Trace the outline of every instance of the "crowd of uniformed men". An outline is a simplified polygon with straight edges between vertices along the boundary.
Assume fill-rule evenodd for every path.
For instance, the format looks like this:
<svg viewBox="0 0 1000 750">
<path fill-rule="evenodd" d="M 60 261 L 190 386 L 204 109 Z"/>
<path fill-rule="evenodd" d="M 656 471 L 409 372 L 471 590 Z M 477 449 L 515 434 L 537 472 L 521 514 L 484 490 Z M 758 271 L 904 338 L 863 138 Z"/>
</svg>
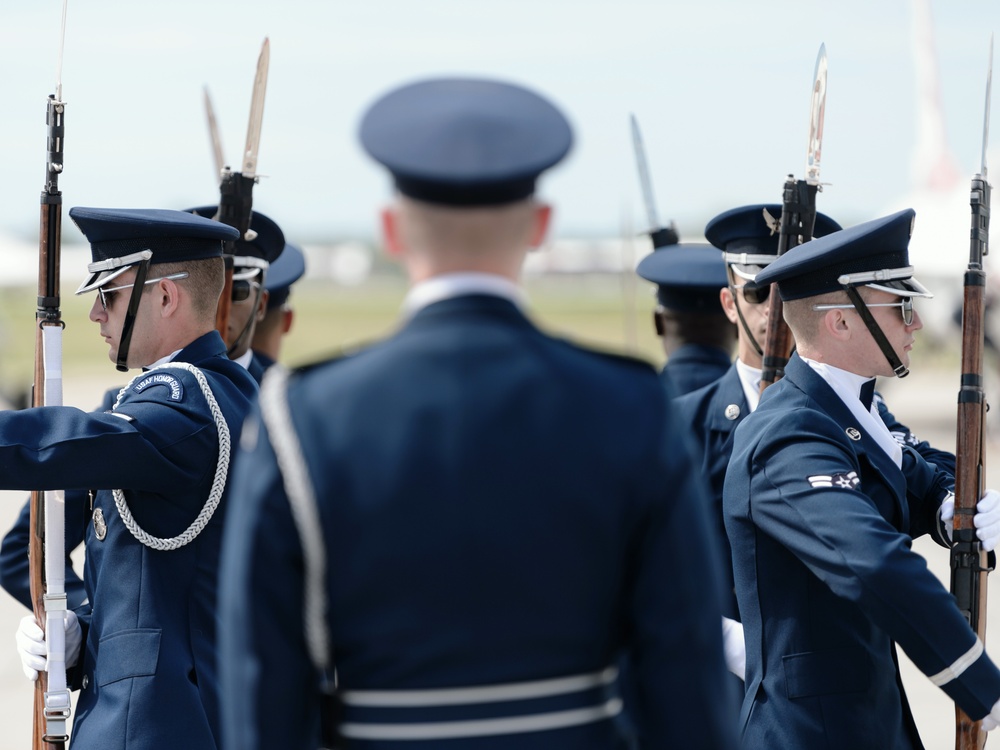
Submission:
<svg viewBox="0 0 1000 750">
<path fill-rule="evenodd" d="M 571 150 L 572 128 L 554 104 L 527 88 L 493 80 L 453 77 L 406 84 L 377 99 L 359 124 L 361 145 L 392 174 L 396 192 L 380 218 L 385 250 L 404 267 L 411 281 L 396 334 L 361 351 L 293 371 L 273 365 L 291 321 L 288 288 L 305 272 L 302 255 L 268 216 L 253 214 L 253 240 L 213 219 L 216 206 L 174 211 L 73 207 L 68 215 L 90 243 L 93 259 L 79 293 L 96 292 L 90 314 L 115 361 L 137 373 L 93 412 L 58 406 L 0 412 L 0 487 L 66 490 L 67 548 L 86 544 L 83 580 L 67 565 L 66 661 L 70 685 L 80 691 L 71 738 L 73 748 L 445 748 L 920 748 L 899 675 L 895 644 L 969 715 L 991 730 L 1000 722 L 1000 673 L 946 591 L 910 546 L 923 533 L 950 545 L 956 457 L 920 441 L 892 415 L 873 385 L 906 365 L 921 318 L 913 300 L 927 296 L 907 258 L 915 214 L 909 210 L 846 229 L 820 213 L 812 241 L 778 256 L 779 204 L 747 205 L 718 215 L 704 230 L 710 246 L 659 246 L 637 269 L 658 288 L 655 322 L 669 360 L 660 376 L 645 362 L 590 350 L 543 333 L 531 322 L 518 281 L 525 254 L 544 240 L 553 209 L 535 198 L 536 180 Z M 759 395 L 768 294 L 779 294 L 797 347 L 783 378 Z M 28 506 L 0 548 L 0 583 L 28 607 Z M 16 632 L 25 673 L 33 679 L 46 667 L 46 636 L 30 614 Z M 1000 494 L 985 492 L 974 521 L 987 551 L 1000 541 Z M 236 240 L 229 325 L 217 331 L 216 307 L 223 288 L 222 242 Z"/>
</svg>

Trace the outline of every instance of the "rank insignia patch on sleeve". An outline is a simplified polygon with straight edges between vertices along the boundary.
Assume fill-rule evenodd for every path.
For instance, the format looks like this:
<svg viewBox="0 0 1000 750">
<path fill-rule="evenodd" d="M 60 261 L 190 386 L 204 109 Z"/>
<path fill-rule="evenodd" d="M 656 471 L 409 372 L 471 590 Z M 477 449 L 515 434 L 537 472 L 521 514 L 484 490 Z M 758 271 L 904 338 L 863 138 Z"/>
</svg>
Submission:
<svg viewBox="0 0 1000 750">
<path fill-rule="evenodd" d="M 902 446 L 914 446 L 918 445 L 920 441 L 918 437 L 909 431 L 892 431 L 891 434 L 898 444 Z"/>
<path fill-rule="evenodd" d="M 856 489 L 860 484 L 860 480 L 854 470 L 848 473 L 842 473 L 830 475 L 817 475 L 806 477 L 812 487 L 830 487 L 848 489 Z"/>
<path fill-rule="evenodd" d="M 137 393 L 141 393 L 148 388 L 154 386 L 163 386 L 169 389 L 169 399 L 175 401 L 181 401 L 183 398 L 183 388 L 180 382 L 174 375 L 164 372 L 153 372 L 139 380 L 132 388 L 133 392 Z"/>
</svg>

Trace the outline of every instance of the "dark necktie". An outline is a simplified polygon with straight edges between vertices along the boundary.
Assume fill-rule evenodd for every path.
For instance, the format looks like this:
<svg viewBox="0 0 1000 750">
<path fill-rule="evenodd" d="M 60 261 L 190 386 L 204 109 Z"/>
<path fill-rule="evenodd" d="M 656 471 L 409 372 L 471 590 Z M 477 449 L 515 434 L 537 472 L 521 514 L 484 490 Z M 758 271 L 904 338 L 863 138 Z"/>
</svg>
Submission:
<svg viewBox="0 0 1000 750">
<path fill-rule="evenodd" d="M 870 412 L 873 399 L 875 387 L 875 379 L 871 379 L 862 384 L 860 390 L 859 398 L 866 410 Z"/>
</svg>

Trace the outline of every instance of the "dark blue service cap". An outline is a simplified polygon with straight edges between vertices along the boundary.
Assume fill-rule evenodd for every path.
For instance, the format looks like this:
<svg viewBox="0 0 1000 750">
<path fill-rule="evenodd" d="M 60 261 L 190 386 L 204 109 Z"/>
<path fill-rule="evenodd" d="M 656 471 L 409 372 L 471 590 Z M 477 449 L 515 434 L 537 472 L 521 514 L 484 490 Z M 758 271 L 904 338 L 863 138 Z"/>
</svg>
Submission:
<svg viewBox="0 0 1000 750">
<path fill-rule="evenodd" d="M 285 246 L 285 239 L 282 231 L 276 222 L 258 211 L 252 211 L 251 216 L 250 229 L 257 234 L 253 240 L 248 241 L 242 238 L 235 243 L 235 255 L 237 259 L 242 258 L 255 258 L 262 259 L 270 263 L 280 256 Z M 213 205 L 187 209 L 188 213 L 193 213 L 206 218 L 212 219 L 218 213 L 218 206 Z M 238 259 L 234 265 L 241 265 Z"/>
<path fill-rule="evenodd" d="M 734 271 L 743 278 L 752 280 L 758 268 L 770 264 L 778 254 L 779 226 L 782 213 L 782 204 L 755 204 L 728 210 L 711 219 L 705 227 L 705 236 L 710 243 L 724 252 L 725 262 L 734 266 Z M 838 223 L 824 214 L 817 212 L 814 228 L 814 237 L 821 237 L 841 229 Z"/>
<path fill-rule="evenodd" d="M 239 232 L 232 227 L 181 211 L 158 209 L 112 209 L 81 207 L 72 207 L 68 214 L 90 243 L 93 262 L 88 265 L 89 277 L 76 292 L 78 294 L 95 289 L 123 273 L 129 267 L 143 261 L 143 251 L 150 251 L 150 264 L 199 260 L 222 256 L 222 241 L 235 239 Z"/>
<path fill-rule="evenodd" d="M 269 293 L 267 308 L 269 310 L 284 304 L 289 296 L 291 285 L 304 275 L 305 269 L 305 258 L 303 252 L 296 246 L 288 242 L 280 255 L 269 267 L 264 286 Z"/>
<path fill-rule="evenodd" d="M 728 284 L 724 261 L 716 248 L 706 244 L 685 244 L 665 245 L 643 258 L 635 269 L 640 277 L 657 284 L 657 300 L 663 307 L 680 312 L 722 312 L 719 291 Z"/>
<path fill-rule="evenodd" d="M 915 217 L 913 209 L 907 209 L 891 215 L 870 221 L 827 235 L 791 249 L 760 272 L 756 280 L 758 284 L 778 283 L 778 290 L 782 300 L 792 300 L 815 296 L 843 289 L 847 286 L 869 286 L 901 296 L 933 296 L 912 276 L 913 268 L 909 265 L 908 246 Z"/>
<path fill-rule="evenodd" d="M 400 193 L 420 201 L 457 206 L 499 205 L 525 199 L 534 194 L 537 176 L 564 158 L 572 144 L 572 131 L 566 118 L 554 105 L 536 93 L 516 85 L 493 80 L 468 78 L 422 80 L 393 90 L 375 102 L 363 116 L 359 133 L 362 145 L 371 156 L 390 170 Z"/>
</svg>

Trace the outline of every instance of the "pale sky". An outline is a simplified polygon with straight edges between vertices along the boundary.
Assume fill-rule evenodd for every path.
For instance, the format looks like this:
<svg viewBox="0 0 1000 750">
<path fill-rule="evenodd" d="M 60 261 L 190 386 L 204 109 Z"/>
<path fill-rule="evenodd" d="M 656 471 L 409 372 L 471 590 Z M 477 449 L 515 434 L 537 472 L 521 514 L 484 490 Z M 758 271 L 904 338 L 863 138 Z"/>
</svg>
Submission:
<svg viewBox="0 0 1000 750">
<path fill-rule="evenodd" d="M 542 180 L 539 194 L 556 206 L 556 235 L 619 235 L 623 225 L 646 228 L 627 121 L 634 112 L 642 128 L 661 220 L 674 219 L 684 236 L 699 236 L 706 220 L 726 207 L 779 200 L 785 174 L 803 175 L 813 68 L 820 43 L 826 43 L 830 67 L 821 179 L 832 184 L 819 196 L 819 209 L 848 224 L 875 216 L 911 185 L 911 159 L 917 136 L 917 87 L 913 48 L 914 0 L 703 0 L 699 2 L 664 0 L 362 0 L 208 0 L 165 3 L 69 0 L 63 79 L 66 120 L 65 172 L 61 184 L 66 205 L 179 208 L 214 202 L 218 195 L 202 102 L 203 85 L 212 92 L 227 159 L 236 163 L 243 148 L 255 64 L 264 36 L 271 38 L 271 61 L 259 162 L 264 178 L 254 191 L 255 207 L 277 220 L 290 239 L 302 241 L 374 236 L 376 211 L 390 195 L 390 180 L 357 146 L 357 122 L 370 101 L 397 84 L 432 75 L 487 75 L 528 85 L 556 100 L 574 124 L 576 144 L 568 160 Z M 43 184 L 45 97 L 54 90 L 61 0 L 9 1 L 0 13 L 0 233 L 37 237 L 38 196 Z M 930 0 L 949 145 L 965 180 L 979 168 L 989 32 L 1000 29 L 998 0 Z M 1000 144 L 1000 113 L 995 113 L 994 142 Z"/>
</svg>

